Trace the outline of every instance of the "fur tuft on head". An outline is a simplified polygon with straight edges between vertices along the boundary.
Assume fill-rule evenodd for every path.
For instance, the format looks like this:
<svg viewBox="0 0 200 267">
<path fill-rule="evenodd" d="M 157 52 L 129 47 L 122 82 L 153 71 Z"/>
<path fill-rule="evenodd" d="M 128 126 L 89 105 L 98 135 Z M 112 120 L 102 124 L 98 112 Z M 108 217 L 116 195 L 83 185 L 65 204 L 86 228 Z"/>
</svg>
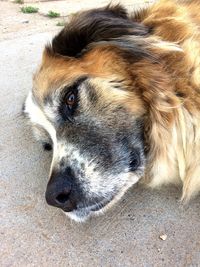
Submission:
<svg viewBox="0 0 200 267">
<path fill-rule="evenodd" d="M 69 24 L 67 24 L 63 30 L 53 39 L 52 44 L 47 46 L 46 48 L 49 54 L 58 54 L 62 56 L 75 57 L 79 57 L 89 44 L 94 43 L 102 42 L 103 41 L 108 43 L 114 39 L 118 38 L 122 38 L 124 36 L 147 36 L 149 33 L 149 28 L 143 25 L 133 21 L 128 17 L 125 9 L 119 5 L 113 6 L 110 5 L 105 8 L 95 9 L 79 13 L 75 16 L 73 16 Z"/>
</svg>

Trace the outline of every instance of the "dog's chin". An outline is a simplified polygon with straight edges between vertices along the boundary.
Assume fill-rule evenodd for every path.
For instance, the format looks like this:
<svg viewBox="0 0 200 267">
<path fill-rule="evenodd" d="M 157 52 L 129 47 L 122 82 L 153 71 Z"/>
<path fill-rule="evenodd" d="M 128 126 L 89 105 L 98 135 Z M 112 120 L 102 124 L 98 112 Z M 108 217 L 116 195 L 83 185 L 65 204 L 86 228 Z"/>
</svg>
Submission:
<svg viewBox="0 0 200 267">
<path fill-rule="evenodd" d="M 96 202 L 94 205 L 93 205 L 85 207 L 80 207 L 75 210 L 74 210 L 70 212 L 64 212 L 69 218 L 77 222 L 84 222 L 90 218 L 91 217 L 99 215 L 104 213 L 109 207 L 112 202 L 112 198 L 109 200 L 103 201 L 97 204 Z"/>
<path fill-rule="evenodd" d="M 122 198 L 126 191 L 136 183 L 139 179 L 138 177 L 134 176 L 134 179 L 130 180 L 129 181 L 117 194 L 109 197 L 109 199 L 105 199 L 98 203 L 96 203 L 90 206 L 84 207 L 78 207 L 77 209 L 70 212 L 64 212 L 69 218 L 77 222 L 84 222 L 88 219 L 93 216 L 97 216 L 102 214 L 112 207 Z"/>
<path fill-rule="evenodd" d="M 79 223 L 82 223 L 86 221 L 91 217 L 97 215 L 99 214 L 97 213 L 101 213 L 104 211 L 101 211 L 102 209 L 98 211 L 91 211 L 86 208 L 84 209 L 82 209 L 78 210 L 78 209 L 71 212 L 64 212 L 66 216 L 67 216 L 72 220 Z"/>
</svg>

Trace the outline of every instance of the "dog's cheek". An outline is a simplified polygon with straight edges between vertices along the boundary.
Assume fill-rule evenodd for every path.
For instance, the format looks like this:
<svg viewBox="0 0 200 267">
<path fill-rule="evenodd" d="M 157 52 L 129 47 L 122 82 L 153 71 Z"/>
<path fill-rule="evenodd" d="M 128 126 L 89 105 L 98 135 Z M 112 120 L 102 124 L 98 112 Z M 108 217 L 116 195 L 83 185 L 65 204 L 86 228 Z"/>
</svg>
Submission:
<svg viewBox="0 0 200 267">
<path fill-rule="evenodd" d="M 52 141 L 48 133 L 42 128 L 38 126 L 34 125 L 33 124 L 32 129 L 34 137 L 36 140 L 37 141 L 41 144 L 44 149 L 45 150 L 49 151 L 52 150 L 52 145 L 53 147 Z"/>
</svg>

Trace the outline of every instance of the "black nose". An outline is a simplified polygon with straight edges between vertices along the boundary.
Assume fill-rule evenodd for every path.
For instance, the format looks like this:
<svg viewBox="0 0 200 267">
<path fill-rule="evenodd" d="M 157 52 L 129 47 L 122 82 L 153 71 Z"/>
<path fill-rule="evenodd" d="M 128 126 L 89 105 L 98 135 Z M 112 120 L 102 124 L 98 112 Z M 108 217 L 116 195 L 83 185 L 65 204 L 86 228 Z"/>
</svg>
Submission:
<svg viewBox="0 0 200 267">
<path fill-rule="evenodd" d="M 76 210 L 76 200 L 72 192 L 72 184 L 69 182 L 65 181 L 66 177 L 58 176 L 55 179 L 55 176 L 53 180 L 51 183 L 51 178 L 49 183 L 47 186 L 46 195 L 45 195 L 47 203 L 52 206 L 60 208 L 66 212 L 69 212 L 74 210 L 75 208 Z"/>
</svg>

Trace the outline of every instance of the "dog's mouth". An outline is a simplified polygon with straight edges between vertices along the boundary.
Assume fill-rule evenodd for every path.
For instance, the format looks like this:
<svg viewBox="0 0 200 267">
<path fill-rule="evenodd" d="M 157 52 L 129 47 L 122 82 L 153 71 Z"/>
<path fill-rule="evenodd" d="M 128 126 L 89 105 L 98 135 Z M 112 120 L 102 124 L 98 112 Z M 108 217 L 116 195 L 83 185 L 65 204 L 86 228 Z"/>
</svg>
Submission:
<svg viewBox="0 0 200 267">
<path fill-rule="evenodd" d="M 136 183 L 137 183 L 142 173 L 143 173 L 141 168 L 137 173 L 128 172 L 121 176 L 120 177 L 124 179 L 123 185 L 119 186 L 115 185 L 110 188 L 105 192 L 105 190 L 89 191 L 85 192 L 76 186 L 76 191 L 72 186 L 72 190 L 69 186 L 68 181 L 64 178 L 65 185 L 63 181 L 63 176 L 57 177 L 56 182 L 49 183 L 47 187 L 46 196 L 47 203 L 52 206 L 59 208 L 69 217 L 73 220 L 77 222 L 84 222 L 90 217 L 94 215 L 98 215 L 103 213 L 106 211 L 122 198 L 126 191 Z M 60 181 L 58 178 L 61 178 L 61 183 Z"/>
<path fill-rule="evenodd" d="M 106 199 L 99 202 L 86 206 L 81 205 L 72 211 L 68 212 L 63 209 L 64 213 L 68 216 L 73 220 L 77 222 L 83 222 L 90 218 L 90 217 L 94 215 L 98 215 L 104 212 L 110 205 L 110 204 L 114 198 L 114 197 L 109 198 L 111 199 Z"/>
<path fill-rule="evenodd" d="M 106 198 L 102 198 L 95 201 L 93 198 L 93 202 L 87 203 L 83 201 L 74 209 L 71 211 L 66 211 L 62 209 L 66 215 L 67 216 L 73 220 L 77 222 L 84 222 L 91 217 L 103 214 L 105 212 L 112 207 L 120 200 L 127 190 L 139 180 L 139 176 L 134 175 L 133 177 L 131 173 L 130 174 L 129 179 L 127 183 L 121 189 L 116 191 Z"/>
</svg>

